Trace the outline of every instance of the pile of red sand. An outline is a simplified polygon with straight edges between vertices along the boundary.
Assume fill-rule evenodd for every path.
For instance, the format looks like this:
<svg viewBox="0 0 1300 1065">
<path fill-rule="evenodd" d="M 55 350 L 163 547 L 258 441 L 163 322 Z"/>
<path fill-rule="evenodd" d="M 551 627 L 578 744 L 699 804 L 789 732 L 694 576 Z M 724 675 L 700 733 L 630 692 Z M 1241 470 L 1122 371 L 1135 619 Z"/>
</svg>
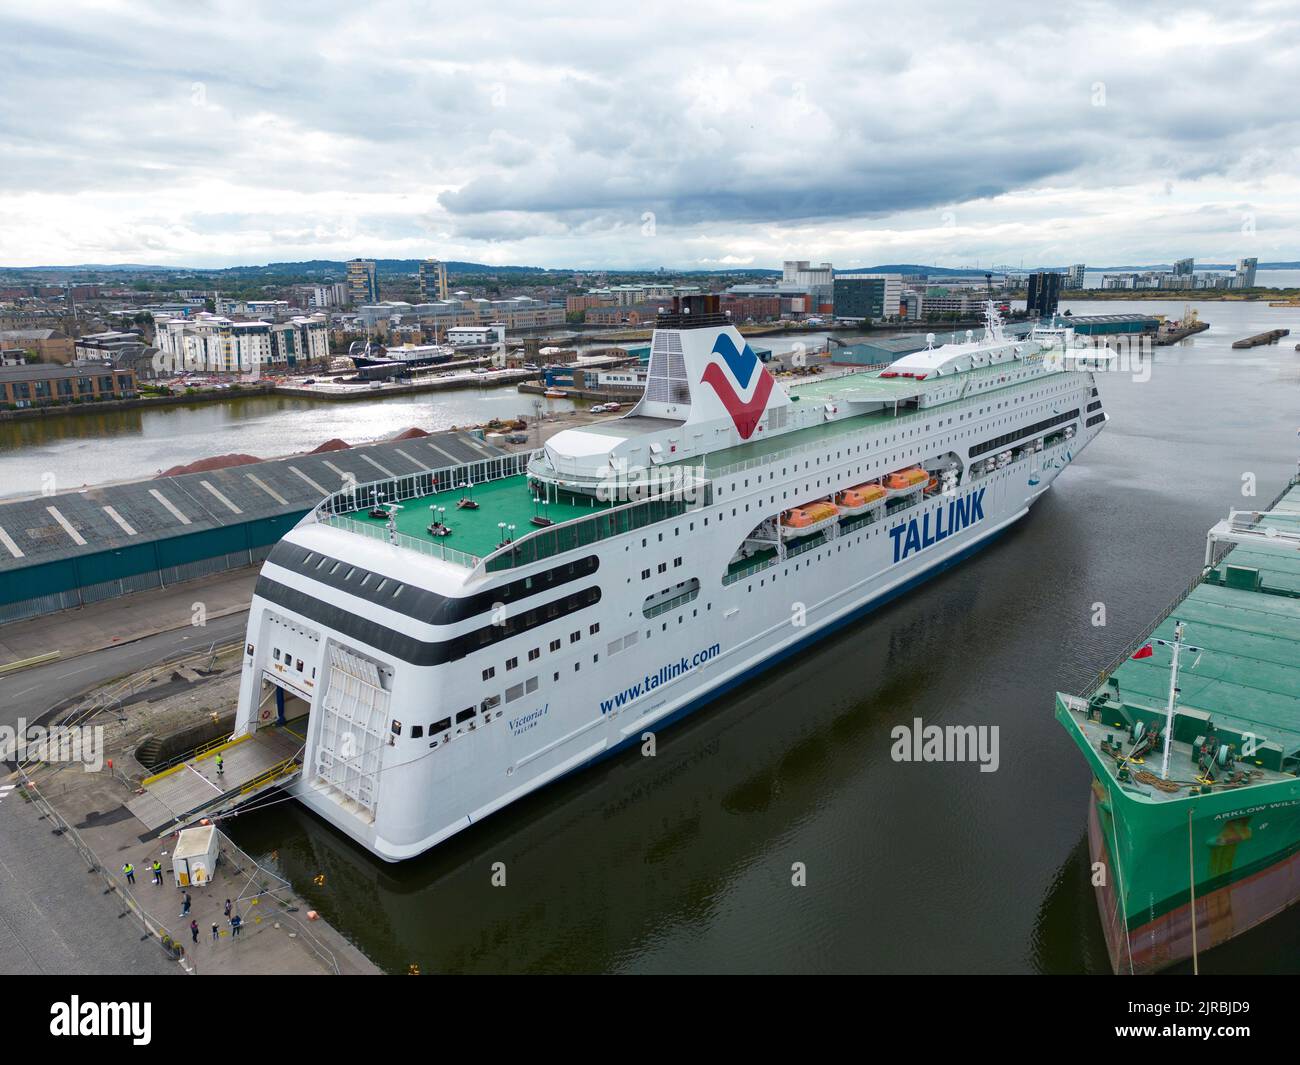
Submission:
<svg viewBox="0 0 1300 1065">
<path fill-rule="evenodd" d="M 335 438 L 322 443 L 308 454 L 316 454 L 342 450 L 350 449 L 351 445 L 341 439 Z"/>
<path fill-rule="evenodd" d="M 235 453 L 201 459 L 186 465 L 179 465 L 166 470 L 156 476 L 168 477 L 192 473 L 207 472 L 237 466 L 260 463 L 262 459 L 246 454 Z"/>
<path fill-rule="evenodd" d="M 426 437 L 430 435 L 428 432 L 417 427 L 411 427 L 388 439 L 395 441 L 405 440 Z"/>
</svg>

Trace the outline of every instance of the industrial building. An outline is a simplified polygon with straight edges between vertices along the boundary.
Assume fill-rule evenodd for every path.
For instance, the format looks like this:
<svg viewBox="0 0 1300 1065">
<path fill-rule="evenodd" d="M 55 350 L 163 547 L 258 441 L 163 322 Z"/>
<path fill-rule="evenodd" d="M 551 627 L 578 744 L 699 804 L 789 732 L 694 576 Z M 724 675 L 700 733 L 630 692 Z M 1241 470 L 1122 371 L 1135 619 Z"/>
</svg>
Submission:
<svg viewBox="0 0 1300 1065">
<path fill-rule="evenodd" d="M 446 433 L 129 483 L 107 485 L 27 498 L 0 500 L 0 624 L 49 613 L 259 563 L 283 534 L 328 495 L 350 484 L 367 484 L 494 457 L 503 452 L 467 433 Z"/>
</svg>

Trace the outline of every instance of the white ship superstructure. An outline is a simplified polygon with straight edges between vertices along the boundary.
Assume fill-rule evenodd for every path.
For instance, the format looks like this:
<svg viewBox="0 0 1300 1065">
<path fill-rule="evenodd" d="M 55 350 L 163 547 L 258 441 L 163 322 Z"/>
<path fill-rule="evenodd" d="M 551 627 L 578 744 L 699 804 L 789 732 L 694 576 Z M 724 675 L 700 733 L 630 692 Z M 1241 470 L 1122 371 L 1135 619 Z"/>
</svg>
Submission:
<svg viewBox="0 0 1300 1065">
<path fill-rule="evenodd" d="M 656 324 L 645 395 L 627 414 L 553 436 L 540 450 L 346 488 L 326 499 L 273 550 L 260 575 L 250 614 L 236 731 L 285 728 L 301 738 L 303 769 L 292 789 L 311 809 L 386 860 L 411 858 L 544 784 L 631 744 L 973 552 L 1021 517 L 1106 421 L 1091 372 L 1068 331 L 1007 338 L 992 307 L 983 336 L 921 350 L 877 371 L 811 379 L 784 389 L 708 297 L 689 297 Z"/>
</svg>

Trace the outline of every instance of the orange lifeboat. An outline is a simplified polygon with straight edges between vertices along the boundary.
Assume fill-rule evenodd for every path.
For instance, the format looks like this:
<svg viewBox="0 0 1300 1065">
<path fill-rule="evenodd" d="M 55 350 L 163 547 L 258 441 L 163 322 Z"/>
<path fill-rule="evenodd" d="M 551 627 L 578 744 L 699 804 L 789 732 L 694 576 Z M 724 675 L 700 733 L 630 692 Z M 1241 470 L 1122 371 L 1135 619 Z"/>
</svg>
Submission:
<svg viewBox="0 0 1300 1065">
<path fill-rule="evenodd" d="M 783 513 L 780 520 L 781 535 L 783 540 L 789 540 L 807 536 L 822 530 L 836 521 L 839 515 L 839 508 L 826 501 L 816 501 L 800 507 L 793 508 Z"/>
<path fill-rule="evenodd" d="M 835 499 L 843 515 L 855 515 L 863 512 L 886 497 L 886 490 L 880 485 L 876 483 L 866 483 L 859 485 L 853 486 L 840 492 Z"/>
<path fill-rule="evenodd" d="M 929 477 L 925 470 L 918 466 L 914 466 L 889 474 L 885 479 L 885 484 L 889 489 L 898 490 L 912 489 L 926 482 Z"/>
</svg>

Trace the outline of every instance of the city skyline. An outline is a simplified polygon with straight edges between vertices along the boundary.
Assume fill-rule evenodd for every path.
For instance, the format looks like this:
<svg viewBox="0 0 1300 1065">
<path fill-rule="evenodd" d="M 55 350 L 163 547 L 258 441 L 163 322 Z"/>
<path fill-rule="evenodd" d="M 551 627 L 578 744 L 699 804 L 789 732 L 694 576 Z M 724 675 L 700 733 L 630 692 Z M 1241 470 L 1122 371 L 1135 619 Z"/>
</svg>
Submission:
<svg viewBox="0 0 1300 1065">
<path fill-rule="evenodd" d="M 793 13 L 754 8 L 740 21 L 707 4 L 690 8 L 691 26 L 718 26 L 718 34 L 678 32 L 682 8 L 664 7 L 614 26 L 581 10 L 547 18 L 508 4 L 462 22 L 436 23 L 399 5 L 280 7 L 273 13 L 122 2 L 113 8 L 75 4 L 56 13 L 3 11 L 0 26 L 16 47 L 0 80 L 0 142 L 8 163 L 0 179 L 0 266 L 130 262 L 203 268 L 312 259 L 410 258 L 591 269 L 777 268 L 784 258 L 814 258 L 847 269 L 897 261 L 961 267 L 979 263 L 1166 263 L 1194 248 L 1208 262 L 1295 260 L 1300 242 L 1300 185 L 1288 88 L 1299 14 L 1264 2 L 1221 13 L 1205 6 L 1161 5 L 1134 11 L 1107 2 L 1041 16 L 1031 8 L 1008 9 L 991 44 L 979 13 L 929 4 L 926 47 L 914 50 L 907 19 L 875 19 L 865 52 L 856 36 L 827 30 L 861 24 L 860 9 L 827 3 Z M 1222 102 L 1226 93 L 1252 101 L 1250 122 Z"/>
</svg>

